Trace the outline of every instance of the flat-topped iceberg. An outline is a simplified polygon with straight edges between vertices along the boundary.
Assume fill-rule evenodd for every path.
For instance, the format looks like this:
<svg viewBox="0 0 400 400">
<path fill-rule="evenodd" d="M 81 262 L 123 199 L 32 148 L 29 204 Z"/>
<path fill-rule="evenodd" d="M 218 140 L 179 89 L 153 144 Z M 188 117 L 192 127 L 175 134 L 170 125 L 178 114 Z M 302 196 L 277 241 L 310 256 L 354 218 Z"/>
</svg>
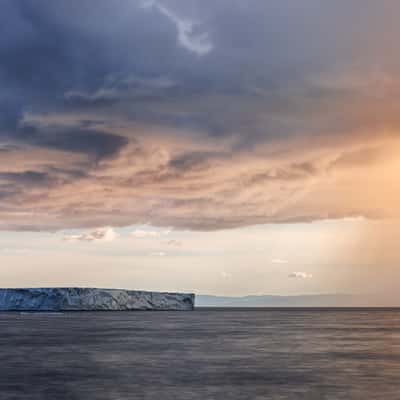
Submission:
<svg viewBox="0 0 400 400">
<path fill-rule="evenodd" d="M 61 288 L 10 288 L 0 289 L 0 311 L 98 311 L 153 310 L 194 310 L 194 294 L 141 291 L 134 290 L 87 288 L 63 287 Z"/>
</svg>

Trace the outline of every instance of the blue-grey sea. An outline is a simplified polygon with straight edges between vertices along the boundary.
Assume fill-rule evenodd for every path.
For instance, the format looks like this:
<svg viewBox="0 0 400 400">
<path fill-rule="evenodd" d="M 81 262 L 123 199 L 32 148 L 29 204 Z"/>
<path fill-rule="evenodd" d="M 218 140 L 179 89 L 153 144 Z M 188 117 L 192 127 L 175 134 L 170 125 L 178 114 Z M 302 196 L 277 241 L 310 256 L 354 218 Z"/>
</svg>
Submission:
<svg viewBox="0 0 400 400">
<path fill-rule="evenodd" d="M 153 399 L 161 400 L 220 399 L 292 399 L 321 400 L 325 399 L 400 400 L 400 310 L 334 309 L 234 309 L 199 309 L 193 312 L 111 312 L 46 314 L 36 313 L 0 313 L 0 399 L 33 400 L 39 399 L 98 400 Z"/>
</svg>

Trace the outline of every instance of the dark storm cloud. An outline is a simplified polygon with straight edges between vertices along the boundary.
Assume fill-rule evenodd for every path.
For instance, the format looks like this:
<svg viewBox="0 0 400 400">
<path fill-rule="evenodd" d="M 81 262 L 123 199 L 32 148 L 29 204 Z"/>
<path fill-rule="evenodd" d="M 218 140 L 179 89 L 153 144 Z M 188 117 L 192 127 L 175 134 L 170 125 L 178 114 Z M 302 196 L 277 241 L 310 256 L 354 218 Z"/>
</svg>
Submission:
<svg viewBox="0 0 400 400">
<path fill-rule="evenodd" d="M 117 153 L 127 142 L 126 138 L 116 135 L 100 132 L 76 129 L 75 131 L 60 132 L 56 137 L 49 137 L 38 142 L 40 145 L 59 150 L 62 150 L 74 152 L 80 152 L 92 155 L 97 159 L 111 156 Z"/>
<path fill-rule="evenodd" d="M 175 100 L 180 103 L 193 96 L 223 94 L 231 96 L 240 95 L 247 91 L 271 91 L 274 95 L 286 85 L 287 80 L 304 79 L 305 71 L 312 72 L 319 64 L 320 51 L 324 52 L 324 59 L 328 64 L 331 54 L 317 43 L 311 47 L 310 42 L 316 29 L 321 29 L 320 23 L 329 22 L 326 9 L 321 16 L 313 1 L 306 1 L 303 7 L 296 7 L 297 19 L 294 12 L 287 13 L 288 2 L 265 4 L 254 2 L 245 8 L 236 2 L 223 1 L 215 5 L 209 2 L 205 8 L 192 1 L 186 6 L 189 16 L 181 16 L 168 3 L 152 2 L 145 8 L 142 2 L 113 1 L 97 0 L 95 7 L 93 0 L 84 0 L 77 6 L 69 2 L 6 0 L 1 4 L 0 75 L 1 82 L 15 98 L 14 105 L 5 105 L 2 113 L 9 125 L 19 119 L 23 110 L 46 111 L 59 107 L 66 100 L 77 108 L 89 105 L 104 107 L 126 91 L 131 92 L 125 102 L 129 102 L 140 93 L 144 101 L 143 83 L 166 77 L 179 83 L 179 90 L 159 86 L 158 94 L 167 92 L 167 100 Z M 236 116 L 236 110 L 231 107 L 221 115 L 208 109 L 194 110 L 183 120 L 171 113 L 165 113 L 161 104 L 159 111 L 152 106 L 151 118 L 173 125 L 191 125 L 215 132 L 223 132 L 240 123 L 251 129 L 258 129 Z M 187 23 L 191 21 L 200 21 L 187 36 L 189 41 L 198 34 L 208 35 L 210 49 L 201 56 L 180 44 L 180 24 Z M 328 30 L 333 27 L 325 23 L 324 28 L 331 37 L 337 32 Z M 136 85 L 124 83 L 129 77 L 136 77 Z M 149 109 L 144 105 L 139 105 L 145 119 Z M 157 88 L 153 83 L 153 92 L 146 96 L 156 96 Z M 305 41 L 300 50 L 294 41 Z M 177 19 L 159 10 L 169 10 Z M 260 100 L 269 102 L 267 94 Z M 141 115 L 135 112 L 133 117 L 140 119 Z"/>
<path fill-rule="evenodd" d="M 18 149 L 18 147 L 14 145 L 6 144 L 1 144 L 0 147 L 0 153 L 9 153 L 14 151 Z"/>
<path fill-rule="evenodd" d="M 0 81 L 7 92 L 0 95 L 3 125 L 14 126 L 24 110 L 48 111 L 57 107 L 64 99 L 65 92 L 75 90 L 90 91 L 100 88 L 107 76 L 114 73 L 125 73 L 149 76 L 156 76 L 161 72 L 176 67 L 182 50 L 177 48 L 173 26 L 162 17 L 146 12 L 139 6 L 140 2 L 111 1 L 100 0 L 95 2 L 86 0 L 79 3 L 79 7 L 69 2 L 62 1 L 56 2 L 41 0 L 36 1 L 6 0 L 1 3 L 0 24 Z M 151 42 L 151 51 L 146 50 Z"/>
<path fill-rule="evenodd" d="M 187 171 L 197 169 L 207 168 L 212 161 L 217 161 L 229 157 L 229 153 L 213 152 L 191 152 L 189 153 L 185 153 L 175 158 L 170 160 L 169 167 L 176 170 L 182 170 Z"/>
<path fill-rule="evenodd" d="M 0 215 L 5 227 L 35 226 L 35 212 L 43 216 L 40 226 L 52 227 L 127 224 L 149 217 L 154 223 L 198 229 L 216 229 L 256 223 L 307 220 L 309 216 L 367 214 L 370 210 L 361 205 L 331 206 L 329 192 L 322 184 L 319 198 L 329 197 L 325 205 L 315 204 L 318 180 L 329 180 L 329 173 L 347 168 L 353 161 L 362 166 L 366 149 L 387 145 L 373 142 L 383 129 L 392 138 L 400 127 L 398 98 L 400 91 L 397 49 L 399 4 L 395 2 L 364 0 L 362 9 L 357 0 L 336 2 L 276 0 L 266 1 L 128 0 L 1 0 L 0 5 L 0 194 L 2 201 L 19 198 L 15 213 L 32 210 L 32 221 L 14 221 L 12 211 Z"/>
<path fill-rule="evenodd" d="M 0 181 L 6 181 L 25 184 L 33 185 L 37 185 L 48 184 L 50 180 L 49 174 L 43 172 L 33 171 L 24 171 L 22 172 L 16 172 L 0 173 Z"/>
<path fill-rule="evenodd" d="M 209 134 L 229 134 L 236 128 L 251 141 L 294 132 L 294 128 L 278 121 L 266 123 L 264 116 L 276 108 L 288 112 L 303 112 L 295 102 L 299 96 L 311 100 L 310 108 L 318 104 L 317 88 L 312 93 L 305 83 L 307 79 L 334 65 L 340 67 L 348 63 L 353 47 L 351 19 L 356 16 L 357 10 L 352 3 L 339 7 L 329 4 L 321 7 L 319 0 L 307 0 L 298 6 L 289 1 L 258 2 L 253 0 L 244 4 L 237 1 L 204 2 L 192 1 L 181 3 L 157 1 L 82 0 L 78 7 L 71 2 L 42 0 L 4 0 L 1 5 L 0 28 L 0 80 L 7 92 L 0 96 L 2 126 L 12 129 L 24 111 L 47 112 L 71 106 L 75 111 L 91 107 L 102 109 L 118 102 L 126 117 L 149 122 L 181 127 L 191 127 Z M 198 37 L 207 39 L 208 46 L 202 54 L 195 52 Z M 323 92 L 324 98 L 336 99 L 337 94 L 334 89 Z M 247 103 L 253 105 L 253 111 L 239 109 Z M 202 104 L 192 104 L 195 98 L 205 98 Z M 342 26 L 338 30 L 338 19 Z M 225 96 L 224 101 L 217 96 Z"/>
<path fill-rule="evenodd" d="M 9 199 L 18 202 L 32 189 L 37 188 L 48 188 L 56 183 L 55 177 L 45 172 L 40 171 L 26 170 L 28 171 L 12 172 L 0 172 L 0 199 L 6 200 Z"/>
<path fill-rule="evenodd" d="M 98 131 L 91 129 L 85 129 L 77 127 L 71 128 L 56 128 L 50 129 L 40 128 L 33 126 L 25 126 L 16 130 L 15 138 L 19 141 L 42 147 L 63 151 L 83 153 L 95 158 L 97 160 L 115 155 L 128 143 L 128 139 L 124 137 L 105 132 Z"/>
</svg>

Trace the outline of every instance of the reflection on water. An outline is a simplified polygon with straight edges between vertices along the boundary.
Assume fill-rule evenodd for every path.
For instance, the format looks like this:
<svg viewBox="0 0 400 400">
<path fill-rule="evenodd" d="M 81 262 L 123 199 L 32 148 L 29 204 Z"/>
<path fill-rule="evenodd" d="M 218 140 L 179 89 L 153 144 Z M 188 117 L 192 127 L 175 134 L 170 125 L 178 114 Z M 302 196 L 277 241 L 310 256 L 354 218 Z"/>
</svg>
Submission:
<svg viewBox="0 0 400 400">
<path fill-rule="evenodd" d="M 308 400 L 335 399 L 371 399 L 398 400 L 400 396 L 400 310 L 198 310 L 194 312 L 131 312 L 36 314 L 0 313 L 0 399 L 87 399 L 136 399 L 303 399 Z"/>
</svg>

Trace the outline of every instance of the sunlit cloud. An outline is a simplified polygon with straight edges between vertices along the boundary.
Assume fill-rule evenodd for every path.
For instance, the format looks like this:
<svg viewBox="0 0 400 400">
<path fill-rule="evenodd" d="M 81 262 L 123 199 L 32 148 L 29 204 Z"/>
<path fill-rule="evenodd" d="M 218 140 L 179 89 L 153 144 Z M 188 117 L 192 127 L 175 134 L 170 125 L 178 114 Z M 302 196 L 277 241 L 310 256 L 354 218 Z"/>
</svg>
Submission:
<svg viewBox="0 0 400 400">
<path fill-rule="evenodd" d="M 275 258 L 271 260 L 271 263 L 274 264 L 287 264 L 288 262 L 288 260 L 279 258 Z"/>
<path fill-rule="evenodd" d="M 109 227 L 102 227 L 89 232 L 80 234 L 72 235 L 64 235 L 63 238 L 64 241 L 75 242 L 79 241 L 88 242 L 110 242 L 116 239 L 118 235 L 113 228 Z"/>
<path fill-rule="evenodd" d="M 161 233 L 157 231 L 149 231 L 137 229 L 130 233 L 130 235 L 136 238 L 143 238 L 156 237 L 160 237 L 161 235 Z"/>
<path fill-rule="evenodd" d="M 229 272 L 225 271 L 221 271 L 220 274 L 221 278 L 224 280 L 228 280 L 228 279 L 232 278 L 232 274 Z"/>
<path fill-rule="evenodd" d="M 130 236 L 137 238 L 156 238 L 168 235 L 170 232 L 170 230 L 163 230 L 159 231 L 153 230 L 135 229 L 134 231 L 130 232 Z"/>
<path fill-rule="evenodd" d="M 309 279 L 313 277 L 313 275 L 306 272 L 293 272 L 288 275 L 289 278 L 302 279 Z"/>
</svg>

